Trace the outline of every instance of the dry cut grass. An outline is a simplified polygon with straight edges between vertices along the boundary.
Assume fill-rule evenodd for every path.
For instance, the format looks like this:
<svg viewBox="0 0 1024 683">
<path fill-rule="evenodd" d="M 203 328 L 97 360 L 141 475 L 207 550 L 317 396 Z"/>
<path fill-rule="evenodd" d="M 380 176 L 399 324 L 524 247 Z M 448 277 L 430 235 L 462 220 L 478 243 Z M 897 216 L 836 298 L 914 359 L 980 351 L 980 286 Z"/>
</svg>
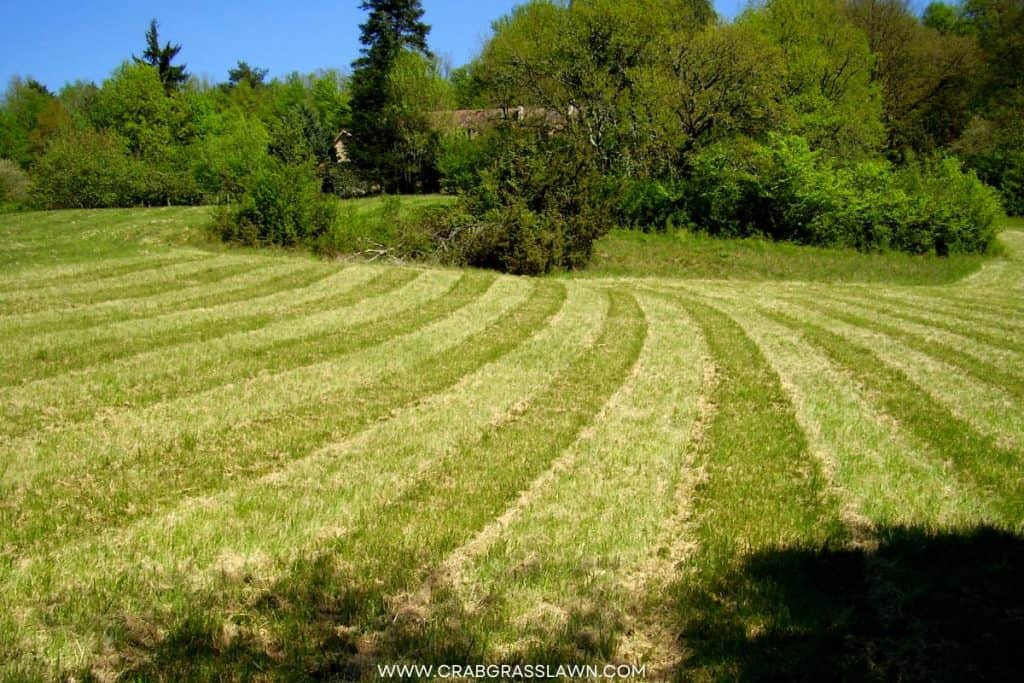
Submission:
<svg viewBox="0 0 1024 683">
<path fill-rule="evenodd" d="M 986 261 L 925 263 L 771 248 L 757 266 L 757 245 L 684 245 L 686 269 L 662 265 L 637 278 L 635 240 L 613 268 L 608 254 L 588 276 L 528 280 L 482 272 L 318 261 L 304 256 L 204 248 L 196 236 L 204 216 L 192 209 L 7 214 L 0 222 L 0 540 L 0 679 L 374 679 L 378 663 L 646 663 L 649 678 L 997 678 L 1019 672 L 1020 649 L 1005 646 L 1022 632 L 1024 543 L 1024 231 L 1003 232 L 1004 256 Z"/>
</svg>

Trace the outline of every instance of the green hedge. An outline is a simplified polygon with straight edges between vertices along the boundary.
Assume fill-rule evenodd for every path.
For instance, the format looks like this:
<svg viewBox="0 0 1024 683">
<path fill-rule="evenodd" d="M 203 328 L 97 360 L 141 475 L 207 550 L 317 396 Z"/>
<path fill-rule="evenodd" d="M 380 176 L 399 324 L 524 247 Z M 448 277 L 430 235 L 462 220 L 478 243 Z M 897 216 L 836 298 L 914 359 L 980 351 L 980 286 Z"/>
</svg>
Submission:
<svg viewBox="0 0 1024 683">
<path fill-rule="evenodd" d="M 996 220 L 1002 213 L 997 193 L 951 158 L 939 158 L 898 169 L 883 161 L 867 161 L 844 167 L 838 167 L 798 136 L 771 136 L 766 144 L 742 138 L 711 145 L 694 155 L 686 179 L 672 184 L 655 181 L 630 181 L 621 188 L 618 217 L 621 225 L 656 230 L 684 227 L 714 235 L 743 237 L 755 235 L 810 245 L 851 247 L 866 251 L 891 249 L 913 253 L 962 253 L 986 251 L 994 241 Z"/>
<path fill-rule="evenodd" d="M 215 230 L 223 240 L 253 245 L 295 246 L 313 243 L 329 231 L 336 217 L 335 203 L 320 191 L 320 182 L 310 164 L 291 165 L 271 158 L 262 166 L 241 180 L 241 195 L 237 203 L 222 207 L 215 223 Z"/>
</svg>

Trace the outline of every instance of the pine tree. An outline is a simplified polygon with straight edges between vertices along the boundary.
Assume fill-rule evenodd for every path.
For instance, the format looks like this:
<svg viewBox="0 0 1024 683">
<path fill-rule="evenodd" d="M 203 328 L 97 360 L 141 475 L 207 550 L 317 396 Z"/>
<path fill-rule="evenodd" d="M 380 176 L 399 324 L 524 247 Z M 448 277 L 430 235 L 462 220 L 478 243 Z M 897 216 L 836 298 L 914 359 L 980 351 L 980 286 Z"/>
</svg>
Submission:
<svg viewBox="0 0 1024 683">
<path fill-rule="evenodd" d="M 132 56 L 136 62 L 147 64 L 157 69 L 165 90 L 169 94 L 187 81 L 186 65 L 171 65 L 173 60 L 181 50 L 181 45 L 173 45 L 168 41 L 161 49 L 158 34 L 158 24 L 156 19 L 152 19 L 146 35 L 146 42 L 147 46 L 142 58 Z"/>
<path fill-rule="evenodd" d="M 362 56 L 354 62 L 351 86 L 350 158 L 365 174 L 382 183 L 386 190 L 400 189 L 402 175 L 399 160 L 396 156 L 399 138 L 396 122 L 389 120 L 385 113 L 388 102 L 388 77 L 399 55 L 405 50 L 411 50 L 432 58 L 426 42 L 431 27 L 422 22 L 423 11 L 420 0 L 364 0 L 360 8 L 369 12 L 367 20 L 361 27 Z"/>
</svg>

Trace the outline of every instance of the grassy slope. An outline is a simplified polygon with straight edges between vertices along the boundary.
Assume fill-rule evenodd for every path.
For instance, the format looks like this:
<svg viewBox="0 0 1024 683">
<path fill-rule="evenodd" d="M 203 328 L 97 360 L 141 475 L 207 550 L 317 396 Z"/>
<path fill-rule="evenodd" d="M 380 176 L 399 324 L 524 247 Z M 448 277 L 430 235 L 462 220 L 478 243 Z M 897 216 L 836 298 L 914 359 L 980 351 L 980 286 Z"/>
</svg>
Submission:
<svg viewBox="0 0 1024 683">
<path fill-rule="evenodd" d="M 950 258 L 918 257 L 898 253 L 880 254 L 857 253 L 847 250 L 804 247 L 757 238 L 725 240 L 683 232 L 671 234 L 646 233 L 617 229 L 596 243 L 592 263 L 580 274 L 592 277 L 634 276 L 702 279 L 777 280 L 794 280 L 816 282 L 873 282 L 891 284 L 941 284 L 953 282 L 977 270 L 985 260 L 982 256 L 958 256 Z"/>
<path fill-rule="evenodd" d="M 1018 671 L 1020 654 L 1002 644 L 1021 629 L 1024 509 L 1024 231 L 1004 232 L 1005 256 L 987 261 L 871 256 L 772 245 L 615 234 L 603 241 L 587 276 L 528 280 L 478 272 L 319 261 L 305 256 L 208 247 L 203 241 L 201 208 L 17 214 L 0 219 L 0 544 L 0 679 L 72 673 L 139 678 L 373 677 L 376 662 L 645 662 L 650 678 L 958 678 Z M 352 211 L 377 211 L 371 200 Z"/>
</svg>

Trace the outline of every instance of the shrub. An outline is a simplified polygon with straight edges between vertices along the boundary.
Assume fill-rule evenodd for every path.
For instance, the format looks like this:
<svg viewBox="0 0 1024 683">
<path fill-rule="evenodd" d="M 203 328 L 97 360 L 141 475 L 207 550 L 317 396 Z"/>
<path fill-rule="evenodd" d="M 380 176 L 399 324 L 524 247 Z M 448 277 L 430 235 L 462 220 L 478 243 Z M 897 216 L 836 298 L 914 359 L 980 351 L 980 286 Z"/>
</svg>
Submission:
<svg viewBox="0 0 1024 683">
<path fill-rule="evenodd" d="M 44 208 L 98 208 L 184 204 L 196 203 L 199 193 L 190 175 L 177 169 L 173 163 L 155 164 L 136 159 L 127 153 L 123 140 L 113 134 L 82 129 L 65 131 L 52 141 L 33 169 L 34 181 L 33 202 Z"/>
<path fill-rule="evenodd" d="M 195 145 L 192 151 L 191 172 L 199 189 L 208 195 L 229 200 L 241 194 L 244 180 L 266 161 L 269 138 L 266 128 L 257 120 L 238 116 L 222 116 L 215 123 L 215 130 Z"/>
<path fill-rule="evenodd" d="M 220 209 L 214 227 L 223 240 L 255 245 L 295 246 L 304 243 L 313 243 L 327 233 L 336 218 L 336 205 L 320 193 L 320 183 L 310 165 L 290 165 L 273 159 L 244 179 L 242 195 L 237 205 Z"/>
<path fill-rule="evenodd" d="M 0 207 L 6 207 L 18 208 L 28 201 L 31 188 L 31 183 L 27 175 L 18 164 L 8 159 L 0 159 Z"/>
<path fill-rule="evenodd" d="M 134 164 L 126 152 L 124 143 L 114 135 L 86 129 L 66 132 L 52 141 L 33 169 L 35 203 L 45 208 L 100 208 L 132 205 L 142 192 L 141 169 Z"/>
<path fill-rule="evenodd" d="M 689 223 L 712 234 L 732 236 L 762 235 L 774 239 L 823 246 L 845 246 L 865 250 L 895 249 L 912 253 L 958 253 L 986 251 L 994 238 L 994 221 L 1001 212 L 996 194 L 952 158 L 940 158 L 896 172 L 887 162 L 867 161 L 844 167 L 837 167 L 797 136 L 771 136 L 766 145 L 743 139 L 713 145 L 695 155 L 684 194 Z"/>
<path fill-rule="evenodd" d="M 613 205 L 605 184 L 588 155 L 592 151 L 574 147 L 572 139 L 525 128 L 506 127 L 496 131 L 487 156 L 488 161 L 468 191 L 462 195 L 460 208 L 452 210 L 447 222 L 455 240 L 450 251 L 460 255 L 467 265 L 492 268 L 518 274 L 539 274 L 555 269 L 576 269 L 589 261 L 594 241 L 610 229 L 614 220 Z"/>
<path fill-rule="evenodd" d="M 695 156 L 686 193 L 686 202 L 692 223 L 713 234 L 732 236 L 762 235 L 775 239 L 810 244 L 831 244 L 832 238 L 818 233 L 812 224 L 814 217 L 828 209 L 833 197 L 833 179 L 820 151 L 812 151 L 806 140 L 797 136 L 771 136 L 768 144 L 761 144 L 742 138 L 712 145 Z"/>
<path fill-rule="evenodd" d="M 675 183 L 656 180 L 635 180 L 625 179 L 620 182 L 620 196 L 616 212 L 616 220 L 619 226 L 646 231 L 666 231 L 688 223 L 684 205 L 684 193 Z"/>
<path fill-rule="evenodd" d="M 438 169 L 441 175 L 441 187 L 446 193 L 463 194 L 477 190 L 481 181 L 481 171 L 487 166 L 487 137 L 472 139 L 460 130 L 442 137 L 437 163 Z"/>
<path fill-rule="evenodd" d="M 941 255 L 952 253 L 982 252 L 989 249 L 996 236 L 996 221 L 1003 213 L 997 192 L 980 181 L 973 171 L 965 171 L 959 161 L 953 158 L 946 157 L 934 159 L 903 172 L 901 181 L 908 191 L 919 198 L 924 219 L 931 227 L 935 251 Z"/>
</svg>

